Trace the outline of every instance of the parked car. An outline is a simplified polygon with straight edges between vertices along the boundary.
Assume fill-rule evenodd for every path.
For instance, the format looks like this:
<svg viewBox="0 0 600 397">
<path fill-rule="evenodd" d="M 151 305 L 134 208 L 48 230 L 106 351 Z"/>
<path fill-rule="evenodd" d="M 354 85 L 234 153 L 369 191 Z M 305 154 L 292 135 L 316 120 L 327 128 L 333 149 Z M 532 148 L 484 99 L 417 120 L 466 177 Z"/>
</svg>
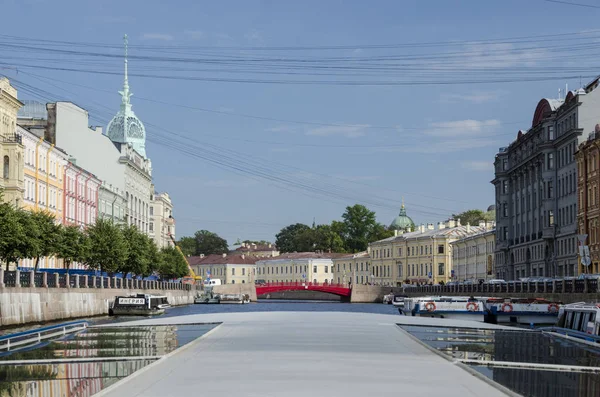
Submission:
<svg viewBox="0 0 600 397">
<path fill-rule="evenodd" d="M 505 280 L 501 279 L 491 279 L 486 282 L 486 284 L 494 285 L 497 284 L 501 285 L 503 284 L 507 284 L 507 282 Z"/>
</svg>

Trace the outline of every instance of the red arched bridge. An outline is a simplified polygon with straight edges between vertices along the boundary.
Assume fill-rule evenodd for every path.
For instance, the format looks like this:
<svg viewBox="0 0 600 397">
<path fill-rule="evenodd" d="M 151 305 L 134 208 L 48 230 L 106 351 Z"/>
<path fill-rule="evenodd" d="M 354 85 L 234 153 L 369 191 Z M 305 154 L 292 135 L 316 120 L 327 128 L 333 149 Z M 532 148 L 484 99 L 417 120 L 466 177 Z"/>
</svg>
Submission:
<svg viewBox="0 0 600 397">
<path fill-rule="evenodd" d="M 272 282 L 266 283 L 256 284 L 256 292 L 257 296 L 275 292 L 301 290 L 326 292 L 332 294 L 345 297 L 351 297 L 351 288 L 346 284 L 315 283 L 313 282 Z"/>
</svg>

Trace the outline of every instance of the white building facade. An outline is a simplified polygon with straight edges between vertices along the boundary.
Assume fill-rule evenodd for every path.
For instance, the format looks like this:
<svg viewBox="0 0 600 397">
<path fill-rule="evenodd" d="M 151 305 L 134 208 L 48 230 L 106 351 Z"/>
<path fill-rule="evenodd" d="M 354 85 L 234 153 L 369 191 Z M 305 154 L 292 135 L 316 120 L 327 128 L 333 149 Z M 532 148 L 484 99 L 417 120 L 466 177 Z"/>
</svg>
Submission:
<svg viewBox="0 0 600 397">
<path fill-rule="evenodd" d="M 494 256 L 496 236 L 496 232 L 495 227 L 487 227 L 484 223 L 479 226 L 485 230 L 476 234 L 468 236 L 450 243 L 452 250 L 452 265 L 455 272 L 456 280 L 461 281 L 471 280 L 477 283 L 481 280 L 485 281 L 499 277 L 496 273 L 494 263 Z"/>
<path fill-rule="evenodd" d="M 160 248 L 172 246 L 174 245 L 171 237 L 175 240 L 175 221 L 172 215 L 173 211 L 173 205 L 168 193 L 158 193 L 153 195 L 153 198 L 150 204 L 150 219 L 149 236 L 154 239 L 156 245 Z"/>
<path fill-rule="evenodd" d="M 333 263 L 332 259 L 340 255 L 338 254 L 332 254 L 307 252 L 305 253 L 297 253 L 283 254 L 271 259 L 262 259 L 256 262 L 257 274 L 255 279 L 267 282 L 299 282 L 330 283 L 334 283 Z"/>
</svg>

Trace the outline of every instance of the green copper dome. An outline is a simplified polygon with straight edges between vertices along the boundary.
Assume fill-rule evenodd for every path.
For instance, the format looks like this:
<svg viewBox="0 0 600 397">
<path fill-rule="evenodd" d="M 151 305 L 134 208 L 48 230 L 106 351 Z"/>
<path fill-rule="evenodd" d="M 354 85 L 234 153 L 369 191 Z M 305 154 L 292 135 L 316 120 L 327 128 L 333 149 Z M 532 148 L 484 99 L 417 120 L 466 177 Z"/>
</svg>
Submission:
<svg viewBox="0 0 600 397">
<path fill-rule="evenodd" d="M 399 214 L 393 221 L 390 226 L 390 230 L 396 230 L 403 231 L 414 230 L 415 226 L 413 220 L 406 214 L 406 210 L 404 204 L 402 204 Z"/>
</svg>

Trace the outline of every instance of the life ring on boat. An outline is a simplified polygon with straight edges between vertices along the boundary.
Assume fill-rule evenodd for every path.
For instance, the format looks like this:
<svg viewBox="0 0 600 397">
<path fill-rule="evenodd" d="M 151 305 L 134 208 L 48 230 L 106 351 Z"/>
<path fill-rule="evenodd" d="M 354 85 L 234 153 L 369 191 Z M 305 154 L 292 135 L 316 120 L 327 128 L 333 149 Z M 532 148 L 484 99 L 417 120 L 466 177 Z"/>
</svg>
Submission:
<svg viewBox="0 0 600 397">
<path fill-rule="evenodd" d="M 466 304 L 466 309 L 471 312 L 477 311 L 479 308 L 478 304 L 474 302 L 470 302 Z"/>
<path fill-rule="evenodd" d="M 501 311 L 504 312 L 509 313 L 513 311 L 513 306 L 512 304 L 507 302 L 508 303 L 504 303 L 501 307 Z"/>
<path fill-rule="evenodd" d="M 548 312 L 553 313 L 555 313 L 559 311 L 559 305 L 555 303 L 552 303 L 548 305 Z"/>
<path fill-rule="evenodd" d="M 425 308 L 428 312 L 432 312 L 436 310 L 436 306 L 434 302 L 428 302 L 425 304 Z"/>
</svg>

